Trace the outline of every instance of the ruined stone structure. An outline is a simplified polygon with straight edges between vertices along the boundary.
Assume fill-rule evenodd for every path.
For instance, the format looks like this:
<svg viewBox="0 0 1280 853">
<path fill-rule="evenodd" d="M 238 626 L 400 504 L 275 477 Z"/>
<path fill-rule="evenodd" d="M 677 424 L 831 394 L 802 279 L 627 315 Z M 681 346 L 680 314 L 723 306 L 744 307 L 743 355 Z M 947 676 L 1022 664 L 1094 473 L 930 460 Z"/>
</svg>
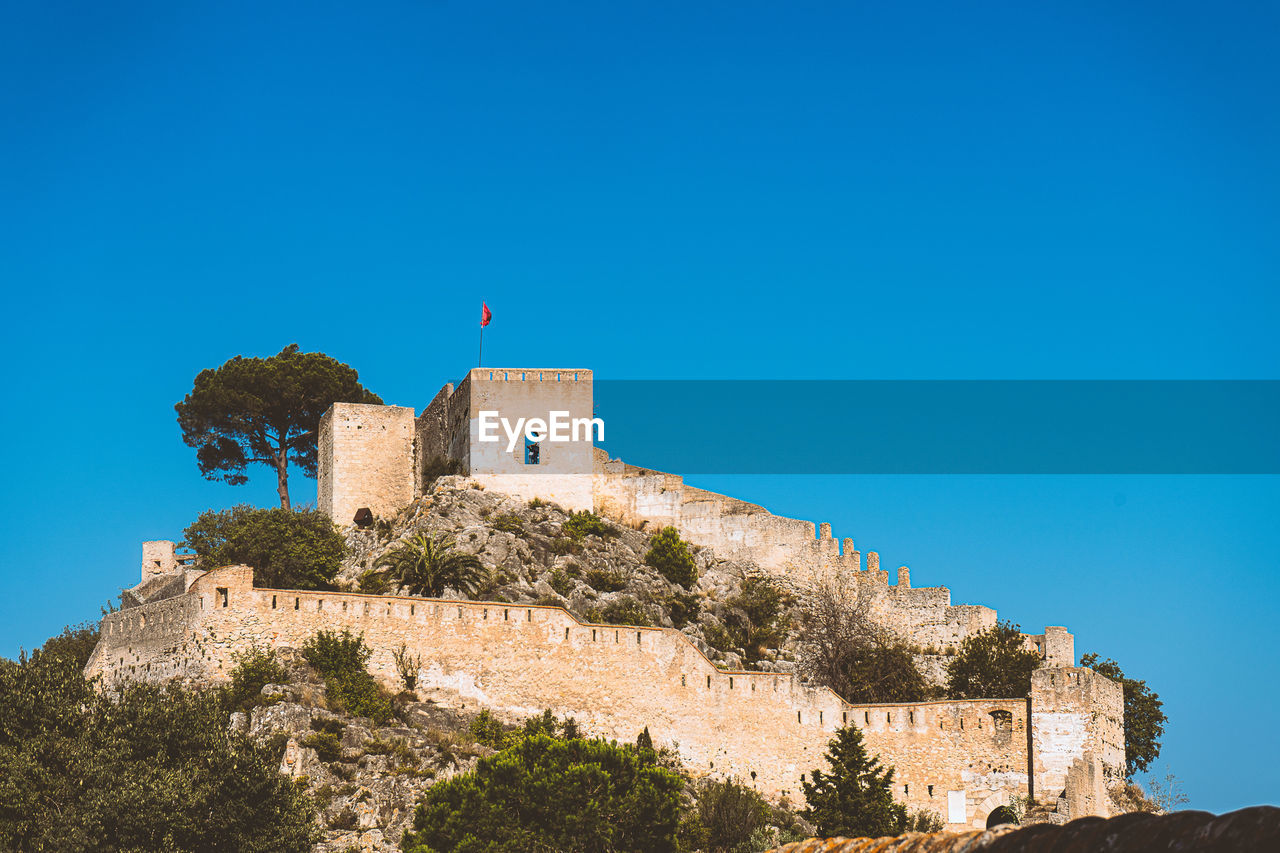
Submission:
<svg viewBox="0 0 1280 853">
<path fill-rule="evenodd" d="M 139 585 L 126 593 L 124 610 L 104 617 L 101 638 L 85 672 L 105 679 L 215 681 L 228 679 L 235 653 L 253 646 L 296 648 L 320 628 L 357 631 L 374 651 L 369 669 L 391 687 L 399 683 L 393 652 L 402 645 L 424 661 L 417 684 L 445 701 L 478 704 L 511 717 L 551 710 L 577 718 L 587 732 L 628 741 L 647 725 L 656 743 L 673 746 L 692 770 L 751 781 L 766 795 L 799 798 L 801 776 L 820 766 L 827 743 L 842 724 L 857 723 L 874 752 L 895 768 L 895 795 L 905 804 L 938 812 L 951 828 L 978 826 L 1015 795 L 1029 795 L 1072 816 L 1110 814 L 1105 786 L 1125 764 L 1121 686 L 1074 663 L 1074 639 L 1063 627 L 1025 638 L 1044 658 L 1027 699 L 940 701 L 892 705 L 849 705 L 828 689 L 809 686 L 787 673 L 720 670 L 680 632 L 670 629 L 588 624 L 557 607 L 253 588 L 251 567 L 196 571 L 174 553 L 172 542 L 147 542 Z M 759 506 L 685 486 L 681 478 L 608 460 L 586 441 L 516 448 L 478 442 L 478 412 L 497 409 L 506 417 L 547 417 L 556 410 L 591 418 L 591 372 L 584 370 L 503 370 L 484 368 L 441 390 L 418 419 L 404 407 L 336 403 L 323 418 L 320 435 L 319 507 L 340 524 L 351 524 L 360 508 L 388 517 L 424 493 L 424 473 L 432 460 L 454 460 L 465 475 L 498 491 L 597 511 L 622 522 L 675 526 L 685 538 L 789 580 L 833 577 L 871 598 L 873 613 L 916 645 L 946 648 L 996 623 L 994 609 L 952 604 L 946 587 L 913 589 L 905 566 L 891 586 L 875 552 L 868 552 L 865 569 L 851 539 L 834 540 L 829 525 L 776 517 Z"/>
</svg>

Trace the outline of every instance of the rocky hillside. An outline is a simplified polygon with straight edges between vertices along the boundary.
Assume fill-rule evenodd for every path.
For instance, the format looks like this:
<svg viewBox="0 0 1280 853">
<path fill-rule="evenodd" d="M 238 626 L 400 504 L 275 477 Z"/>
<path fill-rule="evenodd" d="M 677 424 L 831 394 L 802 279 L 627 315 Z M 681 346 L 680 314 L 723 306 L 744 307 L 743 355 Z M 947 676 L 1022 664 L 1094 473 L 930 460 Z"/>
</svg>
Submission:
<svg viewBox="0 0 1280 853">
<path fill-rule="evenodd" d="M 657 530 L 634 529 L 607 522 L 601 534 L 570 536 L 564 525 L 571 515 L 555 504 L 525 501 L 482 489 L 460 477 L 441 477 L 431 495 L 416 501 L 392 519 L 379 519 L 372 528 L 348 534 L 348 555 L 337 582 L 352 590 L 381 591 L 385 575 L 377 570 L 377 558 L 420 532 L 450 536 L 458 550 L 477 555 L 488 577 L 475 597 L 517 603 L 561 605 L 583 620 L 671 627 L 682 631 L 710 658 L 723 667 L 792 671 L 795 652 L 784 639 L 794 603 L 781 589 L 776 612 L 758 605 L 762 575 L 753 563 L 719 559 L 711 549 L 689 546 L 697 566 L 698 580 L 688 589 L 671 582 L 644 561 Z"/>
<path fill-rule="evenodd" d="M 314 848 L 315 853 L 389 853 L 400 850 L 400 842 L 413 817 L 414 808 L 428 787 L 451 776 L 472 770 L 479 758 L 494 752 L 467 735 L 467 724 L 474 715 L 401 696 L 398 703 L 399 717 L 380 727 L 370 720 L 328 710 L 325 681 L 296 656 L 285 650 L 290 679 L 288 684 L 266 684 L 256 707 L 232 715 L 231 726 L 245 731 L 282 754 L 281 771 L 301 781 L 316 802 L 324 840 Z"/>
</svg>

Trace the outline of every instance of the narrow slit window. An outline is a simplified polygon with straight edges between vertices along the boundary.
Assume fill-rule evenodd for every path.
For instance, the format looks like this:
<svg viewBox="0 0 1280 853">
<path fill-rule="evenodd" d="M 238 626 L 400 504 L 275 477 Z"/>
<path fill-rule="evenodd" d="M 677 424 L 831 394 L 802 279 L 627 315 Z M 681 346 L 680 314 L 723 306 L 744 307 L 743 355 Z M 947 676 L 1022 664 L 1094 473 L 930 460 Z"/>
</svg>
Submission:
<svg viewBox="0 0 1280 853">
<path fill-rule="evenodd" d="M 294 606 L 295 611 L 300 610 L 300 598 L 296 597 L 295 598 L 295 608 Z"/>
<path fill-rule="evenodd" d="M 798 711 L 797 712 L 797 721 L 798 723 L 802 723 L 802 712 Z"/>
<path fill-rule="evenodd" d="M 708 675 L 706 678 L 706 685 L 709 690 L 711 687 L 711 676 Z"/>
<path fill-rule="evenodd" d="M 504 609 L 504 621 L 509 621 L 509 609 L 505 608 Z"/>
<path fill-rule="evenodd" d="M 687 676 L 683 675 L 681 677 L 681 686 L 683 687 L 687 686 L 686 677 Z"/>
<path fill-rule="evenodd" d="M 568 640 L 570 636 L 570 628 L 566 626 L 565 631 L 565 639 Z"/>
<path fill-rule="evenodd" d="M 271 602 L 272 609 L 277 609 L 277 596 L 273 595 L 272 598 L 272 604 Z"/>
<path fill-rule="evenodd" d="M 641 644 L 641 632 L 637 632 L 636 637 L 637 646 Z"/>
<path fill-rule="evenodd" d="M 728 680 L 728 689 L 731 690 L 733 689 L 733 685 L 734 681 L 732 676 L 730 676 Z"/>
</svg>

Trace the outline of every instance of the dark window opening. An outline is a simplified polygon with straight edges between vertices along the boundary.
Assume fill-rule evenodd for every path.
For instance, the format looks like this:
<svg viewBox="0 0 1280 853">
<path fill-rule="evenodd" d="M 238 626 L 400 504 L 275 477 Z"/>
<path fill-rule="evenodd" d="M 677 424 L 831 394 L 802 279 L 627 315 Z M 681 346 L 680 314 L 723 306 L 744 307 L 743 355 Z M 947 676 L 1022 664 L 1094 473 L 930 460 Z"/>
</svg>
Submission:
<svg viewBox="0 0 1280 853">
<path fill-rule="evenodd" d="M 228 607 L 229 601 L 229 592 L 228 588 L 216 588 L 216 596 L 217 606 L 220 606 L 224 608 Z"/>
<path fill-rule="evenodd" d="M 525 443 L 525 464 L 532 465 L 540 464 L 540 442 L 531 440 L 526 436 Z"/>
</svg>

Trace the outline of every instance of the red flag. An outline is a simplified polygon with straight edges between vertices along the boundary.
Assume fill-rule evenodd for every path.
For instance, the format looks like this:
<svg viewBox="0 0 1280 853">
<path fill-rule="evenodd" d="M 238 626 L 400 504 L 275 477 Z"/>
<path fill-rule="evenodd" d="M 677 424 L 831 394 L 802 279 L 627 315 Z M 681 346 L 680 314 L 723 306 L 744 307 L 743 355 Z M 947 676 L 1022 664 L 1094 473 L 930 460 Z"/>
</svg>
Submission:
<svg viewBox="0 0 1280 853">
<path fill-rule="evenodd" d="M 486 303 L 482 302 L 482 318 L 480 324 L 482 328 L 488 325 L 491 320 L 492 314 Z"/>
</svg>

